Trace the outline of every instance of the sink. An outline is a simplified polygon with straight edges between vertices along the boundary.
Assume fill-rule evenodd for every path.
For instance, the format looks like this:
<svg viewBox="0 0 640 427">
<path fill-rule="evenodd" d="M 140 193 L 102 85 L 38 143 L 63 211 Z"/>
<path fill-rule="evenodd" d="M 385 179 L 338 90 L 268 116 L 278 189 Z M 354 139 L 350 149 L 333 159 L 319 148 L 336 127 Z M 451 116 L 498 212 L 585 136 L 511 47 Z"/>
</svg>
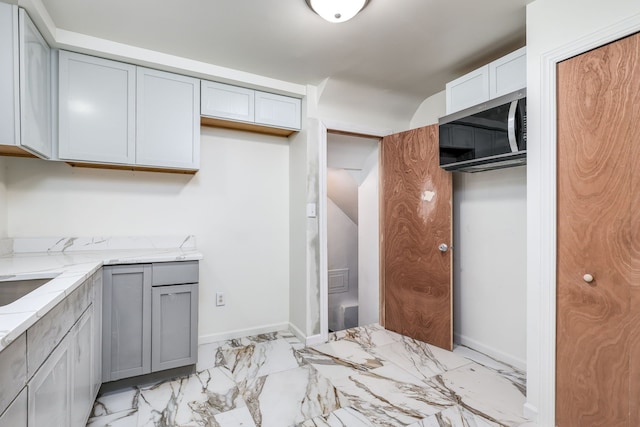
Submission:
<svg viewBox="0 0 640 427">
<path fill-rule="evenodd" d="M 0 306 L 8 305 L 52 280 L 54 277 L 47 277 L 45 278 L 22 279 L 18 280 L 0 280 Z"/>
</svg>

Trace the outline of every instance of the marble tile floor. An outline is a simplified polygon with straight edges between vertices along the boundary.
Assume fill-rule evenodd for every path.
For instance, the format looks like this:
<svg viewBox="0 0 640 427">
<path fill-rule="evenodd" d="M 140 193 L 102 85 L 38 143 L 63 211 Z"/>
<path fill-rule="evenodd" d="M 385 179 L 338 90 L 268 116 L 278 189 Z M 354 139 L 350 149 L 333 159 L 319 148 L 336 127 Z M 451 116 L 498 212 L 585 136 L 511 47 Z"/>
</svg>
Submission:
<svg viewBox="0 0 640 427">
<path fill-rule="evenodd" d="M 142 385 L 99 396 L 87 425 L 91 427 L 275 427 L 398 426 L 421 427 L 485 427 L 530 425 L 522 415 L 525 385 L 524 373 L 465 347 L 449 352 L 386 330 L 377 324 L 331 333 L 328 343 L 306 348 L 292 333 L 280 332 L 232 340 L 200 346 L 197 374 L 153 384 Z"/>
</svg>

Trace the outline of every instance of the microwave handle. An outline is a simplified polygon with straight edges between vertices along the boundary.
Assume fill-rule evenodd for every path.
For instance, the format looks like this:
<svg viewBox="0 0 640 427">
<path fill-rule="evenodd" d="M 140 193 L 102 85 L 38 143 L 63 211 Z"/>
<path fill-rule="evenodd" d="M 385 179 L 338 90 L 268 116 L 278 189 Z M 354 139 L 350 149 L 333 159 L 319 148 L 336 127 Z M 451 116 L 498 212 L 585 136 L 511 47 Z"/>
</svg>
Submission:
<svg viewBox="0 0 640 427">
<path fill-rule="evenodd" d="M 509 109 L 508 120 L 508 138 L 510 147 L 512 152 L 514 153 L 518 151 L 518 147 L 516 137 L 516 128 L 515 130 L 516 122 L 516 115 L 518 104 L 518 100 L 512 101 Z"/>
</svg>

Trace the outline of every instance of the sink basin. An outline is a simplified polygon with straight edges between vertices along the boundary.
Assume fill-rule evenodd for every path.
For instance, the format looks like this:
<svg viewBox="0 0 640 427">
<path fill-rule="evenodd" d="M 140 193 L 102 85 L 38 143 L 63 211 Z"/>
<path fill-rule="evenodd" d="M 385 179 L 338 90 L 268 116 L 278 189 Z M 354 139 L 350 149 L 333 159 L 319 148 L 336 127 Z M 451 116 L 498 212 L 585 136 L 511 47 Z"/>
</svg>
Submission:
<svg viewBox="0 0 640 427">
<path fill-rule="evenodd" d="M 52 280 L 52 276 L 47 278 L 40 278 L 16 280 L 6 280 L 0 281 L 0 306 L 8 305 Z"/>
</svg>

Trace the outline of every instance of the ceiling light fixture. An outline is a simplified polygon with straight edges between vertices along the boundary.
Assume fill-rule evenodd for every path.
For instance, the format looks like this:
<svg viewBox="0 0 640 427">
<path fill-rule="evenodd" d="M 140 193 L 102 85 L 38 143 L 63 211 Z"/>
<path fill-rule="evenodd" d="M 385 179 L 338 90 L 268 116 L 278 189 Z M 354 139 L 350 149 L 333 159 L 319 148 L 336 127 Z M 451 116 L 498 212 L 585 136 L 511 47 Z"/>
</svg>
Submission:
<svg viewBox="0 0 640 427">
<path fill-rule="evenodd" d="M 370 0 L 305 0 L 308 6 L 321 17 L 326 20 L 333 23 L 339 23 L 347 21 L 352 18 L 368 5 Z"/>
</svg>

